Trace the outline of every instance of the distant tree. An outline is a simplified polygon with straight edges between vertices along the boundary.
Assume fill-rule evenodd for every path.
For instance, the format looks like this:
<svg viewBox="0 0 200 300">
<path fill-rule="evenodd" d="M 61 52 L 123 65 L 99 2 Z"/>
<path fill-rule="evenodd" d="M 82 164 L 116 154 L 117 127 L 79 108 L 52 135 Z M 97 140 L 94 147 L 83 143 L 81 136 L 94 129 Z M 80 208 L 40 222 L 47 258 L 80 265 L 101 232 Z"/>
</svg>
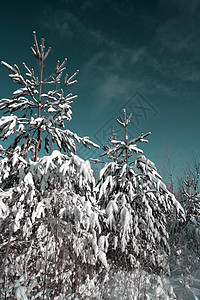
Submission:
<svg viewBox="0 0 200 300">
<path fill-rule="evenodd" d="M 200 182 L 199 178 L 200 170 L 200 166 L 199 159 L 193 155 L 188 162 L 185 158 L 182 163 L 182 168 L 180 172 L 178 180 L 179 184 L 179 188 L 177 197 L 181 204 L 184 210 L 185 214 L 185 220 L 176 220 L 173 225 L 171 229 L 171 240 L 170 238 L 171 246 L 170 265 L 174 277 L 181 278 L 180 282 L 182 282 L 183 290 L 183 297 L 187 297 L 187 293 L 191 292 L 192 289 L 189 289 L 191 282 L 191 278 L 198 278 L 198 271 L 200 268 Z M 191 298 L 192 296 L 188 297 Z"/>
<path fill-rule="evenodd" d="M 172 151 L 171 150 L 167 144 L 167 142 L 166 141 L 164 146 L 163 153 L 163 157 L 161 158 L 160 165 L 160 170 L 162 173 L 162 175 L 165 180 L 167 186 L 170 192 L 174 194 L 176 193 L 177 185 L 176 179 L 177 173 L 177 167 L 174 161 L 174 155 L 172 155 Z"/>
<path fill-rule="evenodd" d="M 179 178 L 180 189 L 179 194 L 179 200 L 182 205 L 184 209 L 186 218 L 184 222 L 176 222 L 174 228 L 176 235 L 177 233 L 176 239 L 176 243 L 175 247 L 177 247 L 177 239 L 180 241 L 179 246 L 181 249 L 183 245 L 187 247 L 187 251 L 191 252 L 195 251 L 200 252 L 200 182 L 199 178 L 200 174 L 200 164 L 198 160 L 194 159 L 190 162 L 188 167 L 184 169 L 182 178 Z"/>
<path fill-rule="evenodd" d="M 167 225 L 168 216 L 174 211 L 181 217 L 184 217 L 183 209 L 173 194 L 169 192 L 158 173 L 154 163 L 145 157 L 142 150 L 137 147 L 137 142 L 149 142 L 145 139 L 151 133 L 142 134 L 138 137 L 131 140 L 128 139 L 128 126 L 131 119 L 131 114 L 127 119 L 126 114 L 126 110 L 124 110 L 124 117 L 117 120 L 124 130 L 124 138 L 122 141 L 118 140 L 115 134 L 113 133 L 109 144 L 103 145 L 104 152 L 101 157 L 105 156 L 113 162 L 104 162 L 105 166 L 100 172 L 100 177 L 96 186 L 97 198 L 106 215 L 104 220 L 106 225 L 104 229 L 107 234 L 107 241 L 104 245 L 107 251 L 107 256 L 117 261 L 118 264 L 134 268 L 138 261 L 144 268 L 158 272 L 164 270 L 168 270 L 167 258 L 170 251 L 169 242 L 169 231 Z M 104 161 L 98 160 L 93 161 L 99 163 Z"/>
<path fill-rule="evenodd" d="M 15 149 L 18 144 L 21 152 L 25 157 L 30 150 L 35 161 L 37 161 L 42 142 L 44 142 L 44 149 L 49 153 L 52 149 L 51 145 L 56 143 L 60 151 L 63 150 L 69 154 L 76 151 L 75 141 L 82 142 L 84 146 L 89 148 L 89 145 L 97 146 L 86 137 L 82 138 L 68 129 L 65 129 L 66 123 L 71 120 L 72 116 L 71 106 L 72 100 L 78 96 L 71 93 L 64 95 L 64 89 L 76 83 L 75 78 L 79 71 L 78 70 L 71 76 L 66 75 L 62 84 L 61 81 L 62 75 L 66 69 L 65 65 L 67 61 L 66 57 L 62 63 L 58 60 L 54 72 L 45 78 L 44 75 L 44 63 L 48 56 L 51 50 L 50 46 L 45 53 L 45 41 L 42 37 L 40 47 L 38 44 L 35 31 L 34 30 L 33 35 L 35 43 L 31 49 L 34 56 L 37 60 L 39 68 L 39 75 L 35 72 L 33 68 L 29 68 L 24 62 L 23 65 L 26 71 L 26 79 L 21 73 L 19 68 L 15 63 L 14 67 L 3 61 L 0 63 L 10 71 L 9 77 L 20 86 L 13 94 L 12 99 L 3 98 L 0 102 L 0 109 L 7 113 L 12 113 L 8 116 L 4 116 L 0 118 L 0 139 L 5 140 L 11 135 L 17 133 L 13 141 L 7 150 L 11 152 Z M 46 93 L 44 87 L 46 87 L 50 90 Z M 21 112 L 21 116 L 18 117 L 19 112 Z M 11 114 L 18 111 L 18 114 Z M 52 86 L 51 90 L 48 88 Z"/>
<path fill-rule="evenodd" d="M 200 249 L 200 195 L 199 184 L 200 164 L 196 174 L 192 179 L 188 176 L 184 182 L 183 188 L 182 193 L 183 191 L 183 202 L 182 204 L 185 210 L 186 216 L 186 222 L 184 226 L 187 241 L 190 243 L 190 247 L 194 249 L 194 245 L 195 246 Z"/>
</svg>

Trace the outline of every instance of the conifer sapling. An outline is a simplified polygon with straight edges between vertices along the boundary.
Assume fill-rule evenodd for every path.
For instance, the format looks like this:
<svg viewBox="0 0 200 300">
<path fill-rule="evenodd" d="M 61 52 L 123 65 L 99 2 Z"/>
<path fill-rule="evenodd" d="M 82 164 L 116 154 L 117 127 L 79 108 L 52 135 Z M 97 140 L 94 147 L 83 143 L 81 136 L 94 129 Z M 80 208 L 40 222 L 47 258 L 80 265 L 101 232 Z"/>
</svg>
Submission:
<svg viewBox="0 0 200 300">
<path fill-rule="evenodd" d="M 20 86 L 13 94 L 12 99 L 3 98 L 0 102 L 0 109 L 7 113 L 12 113 L 8 116 L 4 116 L 0 118 L 0 139 L 5 140 L 11 135 L 17 133 L 13 141 L 7 151 L 13 151 L 18 144 L 22 153 L 25 157 L 30 150 L 35 161 L 37 161 L 39 151 L 41 148 L 41 143 L 44 142 L 44 147 L 48 154 L 52 150 L 52 145 L 56 143 L 60 151 L 62 150 L 70 154 L 76 152 L 76 148 L 75 141 L 82 142 L 85 147 L 93 146 L 98 147 L 97 145 L 90 141 L 88 137 L 80 137 L 68 129 L 65 129 L 66 123 L 71 120 L 72 116 L 71 105 L 77 96 L 70 93 L 64 96 L 64 89 L 78 82 L 75 78 L 79 71 L 78 70 L 71 76 L 65 75 L 63 82 L 62 77 L 66 69 L 65 65 L 67 61 L 66 57 L 61 64 L 58 59 L 54 72 L 45 78 L 44 75 L 44 63 L 51 50 L 50 46 L 45 52 L 45 41 L 42 37 L 40 47 L 38 44 L 35 31 L 33 32 L 34 44 L 31 50 L 38 63 L 39 69 L 39 75 L 37 75 L 34 69 L 28 67 L 24 62 L 23 65 L 26 72 L 26 77 L 23 76 L 19 68 L 15 63 L 14 67 L 3 61 L 0 63 L 10 71 L 9 77 Z M 23 114 L 19 117 L 13 112 L 19 112 Z M 48 88 L 52 86 L 51 90 Z M 44 92 L 48 89 L 48 92 Z"/>
<path fill-rule="evenodd" d="M 119 141 L 114 133 L 110 139 L 110 143 L 104 146 L 104 151 L 101 157 L 106 156 L 113 161 L 105 162 L 105 166 L 100 172 L 100 177 L 96 187 L 97 197 L 99 203 L 106 213 L 105 222 L 109 236 L 108 257 L 112 257 L 123 266 L 128 265 L 130 268 L 136 266 L 138 261 L 145 269 L 159 272 L 162 270 L 168 270 L 167 258 L 170 250 L 168 240 L 169 235 L 167 227 L 167 217 L 175 210 L 178 215 L 184 217 L 184 213 L 182 207 L 172 194 L 167 190 L 166 185 L 162 182 L 162 178 L 158 173 L 154 163 L 145 157 L 142 150 L 137 145 L 138 142 L 147 143 L 146 137 L 150 135 L 149 132 L 131 140 L 128 139 L 128 132 L 127 128 L 131 119 L 131 114 L 127 119 L 126 114 L 126 110 L 124 110 L 124 118 L 119 118 L 118 122 L 124 129 L 124 139 Z M 94 160 L 94 162 L 102 162 L 99 160 Z"/>
</svg>

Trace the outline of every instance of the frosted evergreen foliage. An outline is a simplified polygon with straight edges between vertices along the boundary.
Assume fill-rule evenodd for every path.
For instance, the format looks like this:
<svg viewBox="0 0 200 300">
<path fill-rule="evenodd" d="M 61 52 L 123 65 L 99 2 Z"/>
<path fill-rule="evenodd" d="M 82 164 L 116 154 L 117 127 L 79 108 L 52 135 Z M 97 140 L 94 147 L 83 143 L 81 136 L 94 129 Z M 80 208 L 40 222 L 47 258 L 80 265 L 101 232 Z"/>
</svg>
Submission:
<svg viewBox="0 0 200 300">
<path fill-rule="evenodd" d="M 86 137 L 82 138 L 65 127 L 72 117 L 71 104 L 76 97 L 70 93 L 64 96 L 64 89 L 76 83 L 77 70 L 71 77 L 67 75 L 61 80 L 65 70 L 66 58 L 62 63 L 58 61 L 54 71 L 50 76 L 44 77 L 44 63 L 51 49 L 45 51 L 44 38 L 39 46 L 34 32 L 34 45 L 31 49 L 39 67 L 39 74 L 23 63 L 26 74 L 22 74 L 17 65 L 12 66 L 5 62 L 1 64 L 11 72 L 9 76 L 19 87 L 13 94 L 12 99 L 0 99 L 0 109 L 5 114 L 0 119 L 0 140 L 13 140 L 6 150 L 0 145 L 0 299 L 92 299 L 108 299 L 138 298 L 153 299 L 157 298 L 174 299 L 175 295 L 170 282 L 154 272 L 168 271 L 167 259 L 169 252 L 168 216 L 183 219 L 175 223 L 176 233 L 184 232 L 184 238 L 190 235 L 198 243 L 199 237 L 199 193 L 194 180 L 185 180 L 184 199 L 186 220 L 181 206 L 166 187 L 157 171 L 155 164 L 145 157 L 137 143 L 146 143 L 150 133 L 143 134 L 130 141 L 128 137 L 128 126 L 131 120 L 131 114 L 128 119 L 124 109 L 124 117 L 117 120 L 124 130 L 124 138 L 121 142 L 113 131 L 109 143 L 103 146 L 102 159 L 93 161 L 106 164 L 100 173 L 97 185 L 89 161 L 85 161 L 76 155 L 76 142 L 82 142 L 85 147 L 97 146 Z M 39 157 L 39 150 L 43 146 L 49 156 Z M 110 162 L 101 161 L 106 156 Z M 32 159 L 26 156 L 32 151 Z M 183 250 L 178 248 L 177 253 Z"/>
<path fill-rule="evenodd" d="M 11 135 L 16 134 L 14 140 L 9 147 L 7 151 L 12 151 L 18 145 L 22 154 L 26 157 L 27 152 L 31 151 L 35 162 L 42 144 L 47 153 L 51 153 L 54 142 L 58 148 L 70 154 L 76 152 L 76 148 L 75 141 L 82 142 L 84 146 L 90 148 L 90 145 L 98 147 L 86 137 L 81 138 L 75 133 L 65 128 L 67 122 L 71 120 L 72 116 L 71 104 L 77 96 L 70 93 L 64 96 L 64 90 L 78 81 L 75 78 L 79 71 L 78 70 L 71 76 L 66 75 L 62 81 L 62 75 L 65 73 L 67 60 L 66 57 L 62 63 L 58 60 L 54 72 L 45 78 L 44 75 L 44 64 L 52 48 L 45 51 L 45 41 L 41 38 L 41 44 L 39 47 L 35 32 L 33 32 L 34 41 L 34 45 L 31 49 L 39 67 L 39 75 L 33 68 L 29 68 L 24 62 L 23 65 L 25 72 L 25 77 L 17 65 L 12 66 L 3 61 L 0 63 L 10 71 L 9 77 L 20 87 L 15 91 L 14 90 L 12 99 L 3 98 L 0 102 L 0 109 L 7 113 L 11 113 L 7 116 L 0 117 L 0 139 L 5 140 Z M 15 112 L 21 111 L 20 117 Z"/>
<path fill-rule="evenodd" d="M 200 166 L 199 164 L 198 172 L 196 172 L 195 177 L 191 179 L 189 175 L 184 182 L 183 191 L 182 189 L 183 195 L 183 206 L 185 210 L 186 216 L 186 221 L 184 225 L 185 232 L 187 236 L 187 240 L 190 241 L 192 240 L 193 248 L 194 244 L 199 247 L 200 245 L 200 199 L 199 180 L 199 176 Z"/>
<path fill-rule="evenodd" d="M 50 299 L 60 295 L 66 287 L 71 291 L 75 291 L 87 272 L 88 267 L 98 264 L 103 268 L 108 268 L 106 254 L 102 242 L 105 238 L 101 231 L 99 216 L 101 212 L 97 206 L 93 189 L 95 182 L 93 174 L 89 161 L 85 161 L 76 155 L 76 142 L 82 142 L 85 147 L 98 146 L 90 141 L 88 137 L 80 138 L 77 134 L 65 129 L 66 122 L 71 120 L 71 106 L 72 100 L 77 97 L 70 94 L 64 96 L 64 88 L 76 83 L 75 77 L 78 72 L 70 77 L 66 75 L 63 83 L 61 85 L 61 78 L 65 68 L 66 58 L 63 63 L 58 62 L 53 74 L 44 79 L 44 63 L 50 51 L 45 52 L 44 39 L 41 40 L 41 47 L 38 46 L 35 31 L 33 34 L 35 42 L 32 51 L 37 60 L 39 67 L 39 78 L 33 69 L 29 69 L 26 64 L 23 64 L 27 73 L 25 79 L 16 65 L 12 66 L 4 62 L 1 63 L 12 73 L 8 76 L 16 83 L 20 85 L 19 89 L 13 93 L 13 99 L 0 99 L 0 109 L 11 114 L 0 119 L 0 139 L 4 140 L 14 134 L 14 140 L 6 150 L 0 144 L 0 269 L 0 281 L 1 297 L 13 299 Z M 38 157 L 42 142 L 50 156 Z M 56 87 L 47 93 L 43 93 L 44 85 Z M 31 159 L 27 160 L 27 155 L 30 150 L 33 154 Z M 57 143 L 59 150 L 53 150 L 53 143 Z M 60 150 L 67 152 L 67 154 L 61 154 Z M 24 114 L 19 118 L 20 112 Z M 76 275 L 82 271 L 81 276 Z"/>
<path fill-rule="evenodd" d="M 0 161 L 2 167 L 0 172 L 1 186 L 7 186 L 9 181 L 9 188 L 0 190 L 0 220 L 1 228 L 0 235 L 1 245 L 0 249 L 1 281 L 3 293 L 12 298 L 16 289 L 18 294 L 25 291 L 29 299 L 50 299 L 51 295 L 59 295 L 62 291 L 69 292 L 76 289 L 86 275 L 89 267 L 98 264 L 104 268 L 108 268 L 106 256 L 106 238 L 102 233 L 99 216 L 100 212 L 93 193 L 93 187 L 95 183 L 93 173 L 89 161 L 85 161 L 75 155 L 67 156 L 56 150 L 49 156 L 45 156 L 36 162 L 23 160 L 20 156 L 16 157 L 14 163 L 12 157 L 6 157 Z M 9 180 L 10 167 L 13 162 L 16 180 Z M 18 286 L 24 289 L 16 288 Z"/>
<path fill-rule="evenodd" d="M 166 185 L 162 182 L 162 178 L 158 173 L 154 163 L 145 157 L 142 150 L 137 145 L 138 142 L 143 143 L 147 143 L 146 137 L 151 133 L 142 134 L 137 138 L 130 140 L 128 138 L 128 128 L 131 118 L 131 114 L 128 119 L 124 109 L 124 117 L 116 121 L 124 128 L 124 139 L 119 141 L 114 133 L 110 139 L 110 143 L 104 146 L 104 153 L 100 156 L 106 156 L 113 161 L 105 162 L 105 166 L 100 172 L 100 176 L 96 188 L 98 200 L 101 206 L 105 211 L 106 232 L 109 233 L 108 244 L 108 256 L 125 266 L 134 267 L 138 261 L 142 264 L 145 269 L 158 272 L 162 270 L 168 270 L 167 258 L 170 251 L 168 240 L 169 236 L 167 225 L 168 214 L 175 214 L 184 217 L 184 213 L 182 207 L 172 194 L 167 190 Z M 93 160 L 96 162 L 102 162 L 99 160 Z"/>
<path fill-rule="evenodd" d="M 199 182 L 200 164 L 197 163 L 193 171 L 189 176 L 188 174 L 182 184 L 181 191 L 181 196 L 180 200 L 182 204 L 185 211 L 185 215 L 186 217 L 184 222 L 179 220 L 176 221 L 173 228 L 176 238 L 176 242 L 178 238 L 180 244 L 178 249 L 182 248 L 183 240 L 186 247 L 188 247 L 189 252 L 197 252 L 199 257 L 200 245 L 200 193 Z"/>
<path fill-rule="evenodd" d="M 180 180 L 180 185 L 179 200 L 183 207 L 185 212 L 185 220 L 176 220 L 172 228 L 171 243 L 171 252 L 170 263 L 173 276 L 175 277 L 174 280 L 177 286 L 187 286 L 188 299 L 199 299 L 200 291 L 195 287 L 199 287 L 200 269 L 200 188 L 199 181 L 200 165 L 198 161 L 193 161 L 193 165 L 190 161 L 189 167 L 184 171 L 185 175 L 185 178 Z M 183 288 L 178 288 L 181 292 L 179 297 L 182 298 L 187 297 Z M 197 297 L 194 297 L 191 292 L 195 293 Z"/>
</svg>

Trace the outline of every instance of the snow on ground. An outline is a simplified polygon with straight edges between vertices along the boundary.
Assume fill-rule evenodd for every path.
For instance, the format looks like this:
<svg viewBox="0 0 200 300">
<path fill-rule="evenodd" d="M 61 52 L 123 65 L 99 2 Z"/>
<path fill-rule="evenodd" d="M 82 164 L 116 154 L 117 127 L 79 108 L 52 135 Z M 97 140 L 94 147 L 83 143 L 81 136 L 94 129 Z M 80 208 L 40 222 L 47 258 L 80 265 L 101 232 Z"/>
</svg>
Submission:
<svg viewBox="0 0 200 300">
<path fill-rule="evenodd" d="M 199 300 L 200 298 L 200 269 L 186 276 L 182 276 L 172 277 L 170 279 L 170 284 L 172 285 L 177 298 L 176 299 L 180 300 L 184 299 L 185 300 Z"/>
</svg>

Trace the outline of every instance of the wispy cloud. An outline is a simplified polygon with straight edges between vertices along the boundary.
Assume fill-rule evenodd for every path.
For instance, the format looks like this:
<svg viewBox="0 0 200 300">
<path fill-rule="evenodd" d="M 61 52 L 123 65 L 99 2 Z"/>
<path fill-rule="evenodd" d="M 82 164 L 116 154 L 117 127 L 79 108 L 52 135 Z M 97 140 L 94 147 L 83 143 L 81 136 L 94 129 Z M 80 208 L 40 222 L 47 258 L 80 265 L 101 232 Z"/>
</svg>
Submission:
<svg viewBox="0 0 200 300">
<path fill-rule="evenodd" d="M 173 10 L 173 7 L 176 12 L 163 22 L 156 28 L 154 36 L 152 40 L 151 49 L 156 49 L 156 53 L 157 67 L 165 73 L 173 76 L 177 79 L 185 81 L 193 81 L 200 80 L 200 72 L 199 67 L 200 59 L 199 55 L 200 41 L 200 33 L 199 28 L 200 22 L 199 17 L 200 9 L 200 5 L 199 1 L 194 1 L 191 3 L 187 1 L 171 1 L 173 0 L 167 2 Z M 161 1 L 159 11 L 165 8 L 166 1 Z"/>
<path fill-rule="evenodd" d="M 92 79 L 93 85 L 93 90 L 95 87 L 96 98 L 101 98 L 105 103 L 101 105 L 102 109 L 113 101 L 117 94 L 119 99 L 128 92 L 138 89 L 151 94 L 159 91 L 170 96 L 177 95 L 181 82 L 196 82 L 200 80 L 200 74 L 199 67 L 200 59 L 198 54 L 200 45 L 199 32 L 197 26 L 200 23 L 197 12 L 199 8 L 199 1 L 195 0 L 191 3 L 184 0 L 181 3 L 177 0 L 161 1 L 157 4 L 154 4 L 156 11 L 151 10 L 150 8 L 144 11 L 129 0 L 112 3 L 113 14 L 114 12 L 122 23 L 124 17 L 129 19 L 133 18 L 140 23 L 145 34 L 141 43 L 134 43 L 134 34 L 129 27 L 126 35 L 133 39 L 132 43 L 128 44 L 111 32 L 101 28 L 88 21 L 87 17 L 93 18 L 98 9 L 104 18 L 103 12 L 105 5 L 110 6 L 112 1 L 106 0 L 102 0 L 100 5 L 96 7 L 94 1 L 78 1 L 76 8 L 64 10 L 57 9 L 53 12 L 46 13 L 46 17 L 44 17 L 43 24 L 64 38 L 79 40 L 81 45 L 87 49 L 89 56 L 81 68 L 88 80 Z M 73 0 L 64 0 L 63 2 L 69 7 L 74 5 Z M 147 41 L 144 37 L 149 34 Z"/>
</svg>

